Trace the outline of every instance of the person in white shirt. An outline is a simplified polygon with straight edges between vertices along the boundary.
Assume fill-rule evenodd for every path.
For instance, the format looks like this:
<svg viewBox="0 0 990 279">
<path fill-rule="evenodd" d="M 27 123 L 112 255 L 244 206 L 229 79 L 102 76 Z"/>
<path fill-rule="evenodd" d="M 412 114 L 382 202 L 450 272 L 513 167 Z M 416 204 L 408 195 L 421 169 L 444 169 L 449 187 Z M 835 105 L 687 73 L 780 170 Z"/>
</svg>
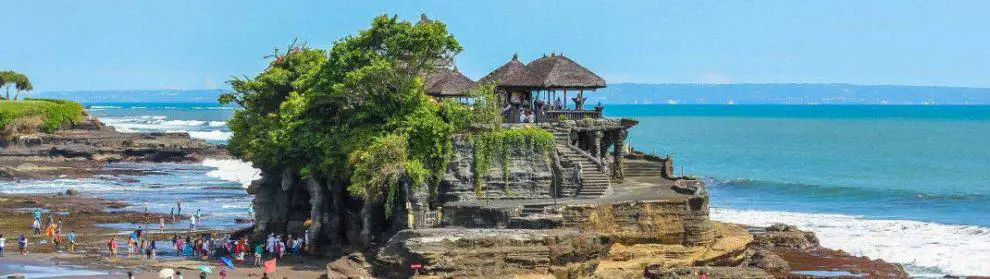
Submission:
<svg viewBox="0 0 990 279">
<path fill-rule="evenodd" d="M 4 257 L 5 242 L 6 240 L 3 234 L 1 232 L 0 235 L 0 257 Z"/>
</svg>

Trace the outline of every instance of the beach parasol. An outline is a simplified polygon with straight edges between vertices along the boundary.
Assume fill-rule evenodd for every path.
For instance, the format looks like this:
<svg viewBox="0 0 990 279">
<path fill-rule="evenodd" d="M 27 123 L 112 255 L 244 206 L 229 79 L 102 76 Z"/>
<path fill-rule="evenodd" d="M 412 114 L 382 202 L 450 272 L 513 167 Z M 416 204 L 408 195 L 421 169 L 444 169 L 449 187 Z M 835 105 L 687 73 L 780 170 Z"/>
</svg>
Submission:
<svg viewBox="0 0 990 279">
<path fill-rule="evenodd" d="M 235 269 L 235 268 L 230 258 L 226 257 L 221 257 L 221 261 L 233 270 Z"/>
<path fill-rule="evenodd" d="M 161 278 L 173 278 L 173 277 L 175 274 L 175 270 L 174 270 L 170 268 L 165 268 L 161 270 L 160 270 L 158 274 L 158 277 Z"/>
<path fill-rule="evenodd" d="M 199 270 L 205 273 L 212 273 L 212 269 L 208 266 L 204 265 L 201 265 L 199 268 Z"/>
</svg>

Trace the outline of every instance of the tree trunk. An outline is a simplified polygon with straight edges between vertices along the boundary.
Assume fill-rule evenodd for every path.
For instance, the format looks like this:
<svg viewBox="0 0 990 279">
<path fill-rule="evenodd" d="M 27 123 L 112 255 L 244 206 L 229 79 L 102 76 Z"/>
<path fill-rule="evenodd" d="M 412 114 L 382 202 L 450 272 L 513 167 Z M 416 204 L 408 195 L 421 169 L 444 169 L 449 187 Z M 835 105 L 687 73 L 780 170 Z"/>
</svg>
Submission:
<svg viewBox="0 0 990 279">
<path fill-rule="evenodd" d="M 16 92 L 13 100 L 17 100 L 19 97 L 21 90 L 17 90 Z"/>
</svg>

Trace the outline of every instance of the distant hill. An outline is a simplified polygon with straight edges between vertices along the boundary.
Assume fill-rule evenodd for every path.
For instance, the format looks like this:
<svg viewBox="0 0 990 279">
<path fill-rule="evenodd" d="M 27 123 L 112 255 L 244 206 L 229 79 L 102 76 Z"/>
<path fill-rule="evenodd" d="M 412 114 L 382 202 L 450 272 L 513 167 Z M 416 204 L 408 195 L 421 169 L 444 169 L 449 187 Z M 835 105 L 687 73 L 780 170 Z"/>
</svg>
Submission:
<svg viewBox="0 0 990 279">
<path fill-rule="evenodd" d="M 147 103 L 216 103 L 221 90 L 213 89 L 203 89 L 199 90 L 110 90 L 88 91 L 67 91 L 45 92 L 33 94 L 29 97 L 40 98 L 44 98 L 67 99 L 86 104 L 91 103 L 132 103 L 136 102 Z"/>
<path fill-rule="evenodd" d="M 599 102 L 606 104 L 725 104 L 729 103 L 742 104 L 974 104 L 985 105 L 990 104 L 990 88 L 972 88 L 948 87 L 828 84 L 655 84 L 619 83 L 597 91 L 587 93 L 588 100 L 587 104 L 593 105 Z M 30 97 L 66 99 L 84 103 L 115 103 L 138 102 L 163 103 L 215 103 L 222 90 L 121 90 L 117 91 L 69 91 L 34 93 Z M 569 92 L 568 96 L 574 96 L 575 92 Z"/>
<path fill-rule="evenodd" d="M 857 85 L 841 84 L 654 84 L 617 83 L 595 92 L 587 93 L 588 103 L 592 105 L 598 102 L 606 104 L 726 104 L 730 103 L 741 104 L 990 104 L 990 88 L 971 88 L 920 86 Z M 570 91 L 568 96 L 574 96 Z"/>
</svg>

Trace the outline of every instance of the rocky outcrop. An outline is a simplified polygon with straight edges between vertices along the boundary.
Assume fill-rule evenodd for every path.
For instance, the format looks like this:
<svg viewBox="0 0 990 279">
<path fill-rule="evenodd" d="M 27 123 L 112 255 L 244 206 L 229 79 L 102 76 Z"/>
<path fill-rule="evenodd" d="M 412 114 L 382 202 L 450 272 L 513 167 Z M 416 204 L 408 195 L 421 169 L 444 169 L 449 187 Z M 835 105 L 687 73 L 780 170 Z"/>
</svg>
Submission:
<svg viewBox="0 0 990 279">
<path fill-rule="evenodd" d="M 757 246 L 770 249 L 775 248 L 787 248 L 803 250 L 814 249 L 821 247 L 819 241 L 813 232 L 807 232 L 799 230 L 796 226 L 783 224 L 775 224 L 765 228 L 762 233 L 756 233 L 754 242 Z"/>
<path fill-rule="evenodd" d="M 118 132 L 94 119 L 89 119 L 70 128 L 58 130 L 53 133 L 19 134 L 0 140 L 0 179 L 40 179 L 64 175 L 79 177 L 91 175 L 100 171 L 105 164 L 111 162 L 196 162 L 210 156 L 225 156 L 224 150 L 202 140 L 191 139 L 187 133 L 124 133 Z"/>
<path fill-rule="evenodd" d="M 703 274 L 712 279 L 770 279 L 774 277 L 763 270 L 755 268 L 739 267 L 686 267 L 659 271 L 648 271 L 643 274 L 643 278 L 686 279 L 698 279 Z"/>
<path fill-rule="evenodd" d="M 817 238 L 813 232 L 799 230 L 796 226 L 781 224 L 775 224 L 768 227 L 752 227 L 748 229 L 754 236 L 754 242 L 743 265 L 762 269 L 780 278 L 811 278 L 807 276 L 790 274 L 791 270 L 840 270 L 855 274 L 859 274 L 868 278 L 911 278 L 902 266 L 868 258 L 854 256 L 844 251 L 828 249 L 820 246 Z"/>
<path fill-rule="evenodd" d="M 509 164 L 506 168 L 502 162 L 497 161 L 488 173 L 483 175 L 483 182 L 481 188 L 481 196 L 490 199 L 510 198 L 514 199 L 525 198 L 550 198 L 549 193 L 553 179 L 553 175 L 551 154 L 523 148 L 515 148 L 509 158 Z M 472 200 L 479 199 L 479 194 L 475 189 L 474 162 L 474 150 L 467 138 L 459 136 L 452 141 L 455 150 L 452 160 L 440 185 L 440 191 L 445 201 Z M 503 169 L 508 171 L 508 181 L 504 177 Z"/>
<path fill-rule="evenodd" d="M 594 271 L 596 261 L 608 251 L 609 245 L 608 239 L 596 234 L 589 234 L 566 230 L 522 230 L 500 229 L 421 229 L 402 231 L 394 236 L 377 254 L 377 259 L 384 264 L 383 269 L 391 277 L 406 277 L 412 275 L 411 265 L 421 265 L 420 275 L 440 275 L 446 278 L 504 278 L 511 275 L 536 274 L 560 274 L 564 278 L 587 277 Z"/>
</svg>

